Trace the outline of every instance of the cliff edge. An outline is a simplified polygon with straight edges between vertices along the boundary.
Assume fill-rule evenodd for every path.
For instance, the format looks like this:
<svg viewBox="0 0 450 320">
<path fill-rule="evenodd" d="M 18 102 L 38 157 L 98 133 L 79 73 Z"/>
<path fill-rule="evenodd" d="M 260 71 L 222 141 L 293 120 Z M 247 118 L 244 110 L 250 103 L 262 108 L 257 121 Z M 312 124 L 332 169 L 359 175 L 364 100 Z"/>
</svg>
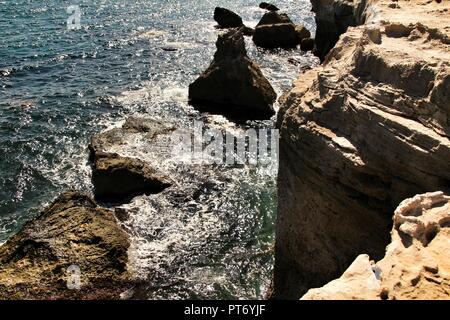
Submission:
<svg viewBox="0 0 450 320">
<path fill-rule="evenodd" d="M 450 3 L 446 1 L 376 1 L 312 0 L 318 26 L 317 42 L 320 49 L 320 43 L 333 43 L 336 30 L 347 30 L 328 54 L 326 46 L 322 46 L 324 63 L 318 68 L 301 74 L 293 89 L 282 97 L 278 121 L 280 132 L 280 149 L 279 196 L 273 293 L 274 298 L 298 299 L 310 288 L 320 287 L 341 275 L 359 255 L 366 254 L 378 262 L 384 257 L 392 226 L 392 213 L 403 200 L 419 194 L 440 190 L 447 194 L 450 189 Z M 339 16 L 346 16 L 350 26 L 333 27 Z"/>
</svg>

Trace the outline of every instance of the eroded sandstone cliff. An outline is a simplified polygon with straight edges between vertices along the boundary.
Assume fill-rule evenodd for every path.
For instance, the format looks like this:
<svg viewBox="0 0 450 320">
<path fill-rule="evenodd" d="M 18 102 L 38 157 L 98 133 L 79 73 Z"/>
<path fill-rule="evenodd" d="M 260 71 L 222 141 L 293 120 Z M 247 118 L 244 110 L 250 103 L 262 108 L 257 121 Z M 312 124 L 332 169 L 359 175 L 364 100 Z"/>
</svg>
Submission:
<svg viewBox="0 0 450 320">
<path fill-rule="evenodd" d="M 331 282 L 322 288 L 310 290 L 302 299 L 307 300 L 350 299 L 428 299 L 432 300 L 449 299 L 450 293 L 450 197 L 445 197 L 441 191 L 417 196 L 404 201 L 394 213 L 394 227 L 392 233 L 392 241 L 387 249 L 386 256 L 376 264 L 370 261 L 367 255 L 359 256 L 342 277 Z"/>
<path fill-rule="evenodd" d="M 399 1 L 393 6 L 390 1 L 311 1 L 318 16 L 318 43 L 332 42 L 334 33 L 320 32 L 330 27 L 322 24 L 324 15 L 336 17 L 340 15 L 335 8 L 350 8 L 353 22 L 365 22 L 362 26 L 349 28 L 326 58 L 321 67 L 301 75 L 292 90 L 281 99 L 282 105 L 278 121 L 281 136 L 280 147 L 279 199 L 276 246 L 276 258 L 273 293 L 274 298 L 298 298 L 310 288 L 319 287 L 342 274 L 358 255 L 365 254 L 378 261 L 383 257 L 392 225 L 392 213 L 401 201 L 417 194 L 439 190 L 448 192 L 450 188 L 450 40 L 450 3 L 429 1 Z"/>
</svg>

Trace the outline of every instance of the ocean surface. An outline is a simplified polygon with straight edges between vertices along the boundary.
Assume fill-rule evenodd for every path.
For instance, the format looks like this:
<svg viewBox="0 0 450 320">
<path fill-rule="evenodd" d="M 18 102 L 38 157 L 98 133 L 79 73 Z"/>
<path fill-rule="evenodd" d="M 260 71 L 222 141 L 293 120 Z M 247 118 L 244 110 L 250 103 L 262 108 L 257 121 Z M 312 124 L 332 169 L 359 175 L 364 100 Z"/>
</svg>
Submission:
<svg viewBox="0 0 450 320">
<path fill-rule="evenodd" d="M 98 0 L 61 1 L 57 0 L 0 0 L 0 243 L 4 242 L 64 190 L 75 189 L 92 194 L 91 171 L 88 161 L 88 141 L 93 134 L 118 125 L 131 115 L 148 116 L 187 125 L 202 116 L 187 103 L 188 86 L 210 64 L 215 50 L 215 42 L 220 31 L 214 27 L 213 12 L 216 6 L 226 7 L 240 14 L 248 26 L 255 26 L 265 11 L 258 8 L 259 1 L 227 0 L 142 0 L 138 1 Z M 139 295 L 149 299 L 172 298 L 225 298 L 248 299 L 263 298 L 270 282 L 273 259 L 274 226 L 276 211 L 276 172 L 265 172 L 244 167 L 238 172 L 231 170 L 228 184 L 211 193 L 203 206 L 201 216 L 191 211 L 189 223 L 177 213 L 156 210 L 145 197 L 136 198 L 130 206 L 134 206 L 133 214 L 124 224 L 133 236 L 129 268 L 146 284 Z M 293 81 L 303 68 L 317 64 L 317 59 L 298 50 L 259 50 L 247 37 L 247 49 L 251 58 L 259 64 L 279 95 L 291 87 Z M 294 22 L 303 24 L 314 33 L 315 27 L 308 0 L 275 2 Z M 71 5 L 78 5 L 81 13 L 80 30 L 69 30 L 66 23 L 70 15 L 66 9 Z M 239 126 L 220 119 L 216 123 L 239 131 Z M 255 125 L 273 127 L 273 120 Z M 155 235 L 155 224 L 160 235 Z"/>
</svg>

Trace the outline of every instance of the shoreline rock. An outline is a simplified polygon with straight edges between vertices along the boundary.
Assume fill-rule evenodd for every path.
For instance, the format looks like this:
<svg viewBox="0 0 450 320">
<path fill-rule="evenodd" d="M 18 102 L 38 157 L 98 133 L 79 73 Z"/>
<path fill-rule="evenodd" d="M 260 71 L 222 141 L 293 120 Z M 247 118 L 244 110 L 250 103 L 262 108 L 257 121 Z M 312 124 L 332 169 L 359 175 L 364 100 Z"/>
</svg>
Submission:
<svg viewBox="0 0 450 320">
<path fill-rule="evenodd" d="M 280 161 L 278 183 L 278 208 L 273 297 L 280 299 L 298 299 L 311 288 L 320 287 L 341 275 L 359 254 L 367 254 L 377 262 L 384 256 L 392 224 L 392 213 L 402 200 L 420 194 L 436 190 L 450 192 L 450 145 L 449 134 L 450 105 L 445 88 L 450 77 L 450 60 L 448 41 L 448 29 L 439 29 L 445 21 L 450 22 L 442 9 L 450 3 L 407 3 L 402 12 L 388 7 L 388 1 L 375 1 L 355 2 L 356 7 L 348 11 L 350 16 L 358 12 L 355 20 L 366 21 L 365 25 L 348 28 L 328 55 L 320 67 L 302 74 L 291 91 L 281 98 L 277 125 L 280 129 Z M 312 1 L 316 11 L 337 8 L 341 11 L 343 0 L 329 1 Z M 329 43 L 330 39 L 323 39 L 324 34 L 319 33 L 315 43 Z M 323 27 L 319 16 L 319 29 L 325 30 L 330 26 L 326 20 Z"/>
<path fill-rule="evenodd" d="M 294 24 L 286 14 L 279 14 L 276 12 L 267 12 L 261 19 L 255 29 L 253 36 L 253 42 L 259 47 L 271 49 L 272 48 L 294 48 L 300 44 L 302 40 L 311 36 L 310 32 L 303 26 Z"/>
<path fill-rule="evenodd" d="M 118 204 L 128 202 L 133 198 L 140 195 L 156 194 L 161 192 L 172 185 L 170 178 L 154 169 L 151 165 L 137 158 L 123 156 L 111 151 L 111 148 L 125 144 L 125 137 L 134 134 L 143 134 L 149 140 L 154 140 L 160 135 L 169 133 L 174 130 L 174 127 L 156 120 L 136 117 L 129 117 L 121 128 L 115 128 L 111 130 L 94 135 L 91 139 L 89 147 L 91 153 L 92 171 L 92 182 L 94 186 L 94 193 L 96 200 Z"/>
<path fill-rule="evenodd" d="M 244 119 L 248 120 L 267 119 L 273 116 L 275 113 L 273 106 L 277 96 L 274 90 L 261 71 L 258 65 L 251 61 L 247 55 L 244 38 L 240 29 L 233 29 L 219 36 L 216 44 L 217 48 L 213 61 L 206 71 L 203 72 L 198 79 L 193 82 L 189 87 L 189 99 L 191 104 L 201 111 L 221 114 L 236 120 Z"/>
<path fill-rule="evenodd" d="M 123 203 L 129 201 L 133 198 L 140 195 L 146 194 L 146 195 L 159 193 L 171 186 L 170 179 L 154 170 L 151 166 L 140 160 L 135 158 L 122 157 L 117 154 L 101 154 L 96 157 L 93 166 L 92 182 L 94 186 L 94 192 L 96 200 L 114 203 Z"/>
<path fill-rule="evenodd" d="M 40 300 L 55 299 L 119 299 L 121 293 L 133 286 L 127 271 L 127 251 L 130 244 L 128 236 L 118 225 L 113 211 L 101 208 L 89 197 L 75 192 L 66 192 L 57 198 L 53 203 L 34 219 L 25 224 L 21 230 L 0 247 L 0 299 L 36 299 Z M 67 283 L 71 281 L 69 272 L 74 266 L 79 267 L 80 272 L 81 288 L 68 289 Z"/>
<path fill-rule="evenodd" d="M 448 300 L 450 296 L 450 253 L 448 249 L 450 245 L 450 197 L 446 196 L 441 192 L 435 192 L 416 196 L 402 202 L 395 212 L 391 243 L 387 248 L 385 257 L 376 264 L 369 261 L 369 255 L 360 255 L 344 274 L 338 279 L 333 281 L 321 288 L 309 290 L 302 300 L 413 300 Z"/>
<path fill-rule="evenodd" d="M 218 23 L 218 27 L 227 29 L 228 28 L 239 28 L 243 26 L 244 26 L 242 18 L 239 15 L 232 11 L 225 8 L 220 7 L 216 7 L 214 13 L 214 20 Z"/>
</svg>

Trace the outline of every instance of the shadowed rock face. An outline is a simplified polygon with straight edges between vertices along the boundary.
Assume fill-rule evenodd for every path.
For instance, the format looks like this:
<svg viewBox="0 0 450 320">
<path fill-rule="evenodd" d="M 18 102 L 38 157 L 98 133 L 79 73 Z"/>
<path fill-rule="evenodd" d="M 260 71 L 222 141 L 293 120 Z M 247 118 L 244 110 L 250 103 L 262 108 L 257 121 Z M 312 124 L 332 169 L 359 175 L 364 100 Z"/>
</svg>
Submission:
<svg viewBox="0 0 450 320">
<path fill-rule="evenodd" d="M 214 13 L 214 19 L 218 24 L 220 28 L 238 28 L 244 25 L 241 17 L 237 14 L 227 9 L 219 7 L 216 7 Z"/>
<path fill-rule="evenodd" d="M 356 1 L 350 0 L 311 0 L 313 13 L 314 11 L 317 26 L 316 35 L 316 47 L 315 54 L 323 60 L 328 52 L 333 48 L 339 39 L 339 36 L 345 32 L 349 26 L 354 26 L 363 24 L 366 18 L 366 13 L 365 11 L 368 7 L 369 0 L 360 0 Z"/>
<path fill-rule="evenodd" d="M 133 197 L 138 195 L 159 193 L 170 186 L 169 179 L 152 168 L 144 162 L 138 159 L 122 157 L 116 154 L 104 154 L 96 158 L 93 167 L 92 181 L 94 186 L 94 191 L 96 199 L 103 201 L 119 203 L 129 200 Z"/>
<path fill-rule="evenodd" d="M 437 3 L 410 5 L 408 10 L 415 10 L 409 16 L 407 10 L 401 11 L 406 16 L 400 16 L 395 9 L 386 9 L 388 4 L 381 0 L 377 8 L 382 22 L 350 29 L 342 36 L 321 67 L 303 74 L 290 92 L 282 97 L 278 121 L 280 129 L 280 160 L 275 272 L 274 277 L 274 297 L 297 299 L 310 288 L 319 287 L 342 274 L 359 254 L 368 254 L 373 260 L 379 260 L 384 256 L 392 224 L 392 213 L 400 202 L 415 195 L 436 190 L 449 191 L 450 187 L 450 120 L 449 104 L 444 88 L 450 73 L 450 57 L 448 53 L 447 34 L 435 30 L 435 23 L 446 16 L 429 18 L 427 12 L 440 12 L 433 7 Z M 409 31 L 393 36 L 391 24 L 408 26 Z M 426 21 L 430 26 L 416 23 Z"/>
<path fill-rule="evenodd" d="M 366 299 L 371 300 L 390 299 L 394 300 L 407 299 L 449 300 L 450 294 L 450 253 L 448 249 L 450 245 L 450 197 L 445 197 L 441 191 L 417 196 L 402 202 L 395 212 L 394 217 L 394 227 L 392 233 L 392 242 L 387 248 L 385 257 L 379 263 L 370 262 L 367 255 L 360 255 L 347 271 L 338 279 L 333 281 L 321 288 L 311 290 L 301 299 L 308 300 L 356 300 Z"/>
<path fill-rule="evenodd" d="M 276 12 L 267 12 L 262 18 L 256 27 L 253 36 L 253 40 L 256 45 L 263 48 L 294 48 L 301 43 L 302 39 L 307 38 L 311 36 L 310 32 L 303 26 L 294 24 L 286 14 L 279 14 Z"/>
<path fill-rule="evenodd" d="M 119 294 L 129 288 L 131 283 L 126 269 L 129 240 L 127 234 L 117 225 L 116 220 L 112 211 L 97 207 L 96 203 L 87 196 L 73 192 L 63 194 L 37 217 L 25 225 L 21 231 L 0 247 L 0 299 L 119 299 Z M 71 290 L 67 289 L 68 270 L 71 265 L 77 265 L 81 272 L 81 290 Z"/>
<path fill-rule="evenodd" d="M 224 34 L 220 35 L 216 44 L 217 50 L 213 61 L 208 69 L 193 83 L 189 87 L 189 95 L 190 103 L 194 105 L 201 110 L 224 115 L 234 119 L 267 119 L 274 115 L 273 103 L 276 101 L 276 93 L 257 65 L 248 58 L 245 46 L 245 42 L 241 30 L 234 29 Z"/>
<path fill-rule="evenodd" d="M 173 126 L 161 122 L 153 119 L 129 117 L 122 128 L 117 128 L 94 135 L 91 139 L 90 147 L 93 171 L 92 180 L 94 187 L 94 193 L 97 200 L 114 203 L 124 203 L 139 195 L 146 194 L 156 194 L 171 186 L 171 180 L 165 175 L 157 171 L 149 164 L 137 158 L 126 157 L 110 151 L 111 148 L 118 147 L 126 143 L 126 137 L 135 134 L 140 134 L 145 135 L 146 139 L 153 141 L 159 134 L 167 134 L 174 130 Z"/>
</svg>

